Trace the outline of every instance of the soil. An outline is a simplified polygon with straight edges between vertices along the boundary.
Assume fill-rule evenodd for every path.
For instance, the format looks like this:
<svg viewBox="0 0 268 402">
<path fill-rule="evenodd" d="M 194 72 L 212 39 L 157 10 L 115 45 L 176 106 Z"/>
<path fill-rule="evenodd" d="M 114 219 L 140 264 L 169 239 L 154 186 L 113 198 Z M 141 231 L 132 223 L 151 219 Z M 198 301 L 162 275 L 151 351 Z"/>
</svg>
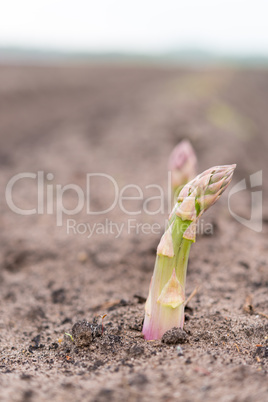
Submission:
<svg viewBox="0 0 268 402">
<path fill-rule="evenodd" d="M 268 208 L 267 197 L 268 185 L 267 162 L 268 140 L 268 72 L 264 70 L 213 68 L 197 69 L 147 65 L 68 65 L 13 66 L 4 64 L 0 68 L 0 184 L 1 188 L 0 279 L 0 401 L 185 401 L 259 402 L 268 400 L 268 304 L 267 297 L 268 275 Z M 196 242 L 191 249 L 186 288 L 187 297 L 198 286 L 197 294 L 191 299 L 186 310 L 184 332 L 173 330 L 161 341 L 145 341 L 141 333 L 145 302 L 154 265 L 155 252 L 169 212 L 167 161 L 174 146 L 185 137 L 189 139 L 197 153 L 199 172 L 214 165 L 238 163 L 231 186 L 206 214 Z M 126 185 L 133 184 L 140 187 L 144 196 L 141 200 L 136 187 L 128 188 L 123 195 L 137 196 L 137 200 L 124 200 L 106 213 L 91 214 L 109 208 L 113 203 L 115 190 L 111 180 L 102 176 L 91 176 L 89 192 L 90 203 L 88 213 L 85 206 L 76 214 L 60 214 L 61 190 L 66 184 L 77 184 L 86 195 L 87 175 L 101 172 L 112 177 L 121 191 Z M 230 205 L 232 211 L 245 219 L 250 219 L 251 209 L 250 175 L 263 170 L 262 185 L 251 190 L 263 192 L 262 230 L 258 232 L 238 222 L 228 209 L 228 194 L 234 185 L 245 179 L 248 188 L 231 196 Z M 39 213 L 21 215 L 11 210 L 6 201 L 5 188 L 14 175 L 26 172 L 34 176 L 19 180 L 13 187 L 13 202 L 22 209 L 38 208 Z M 66 190 L 62 196 L 65 209 L 73 209 L 78 204 L 75 190 Z M 44 203 L 37 201 L 37 172 L 44 172 Z M 115 225 L 121 224 L 122 232 L 118 235 Z M 160 199 L 156 184 L 164 190 Z M 93 232 L 84 232 L 87 223 Z"/>
</svg>

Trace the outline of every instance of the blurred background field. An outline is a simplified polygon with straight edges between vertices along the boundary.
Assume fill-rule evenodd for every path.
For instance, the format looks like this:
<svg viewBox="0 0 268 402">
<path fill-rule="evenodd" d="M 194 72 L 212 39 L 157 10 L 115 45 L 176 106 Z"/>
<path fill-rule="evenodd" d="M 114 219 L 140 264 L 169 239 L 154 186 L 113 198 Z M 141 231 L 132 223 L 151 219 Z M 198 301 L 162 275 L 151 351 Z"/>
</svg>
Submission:
<svg viewBox="0 0 268 402">
<path fill-rule="evenodd" d="M 144 62 L 188 63 L 195 64 L 227 63 L 243 65 L 267 65 L 268 44 L 267 31 L 267 2 L 263 0 L 254 1 L 230 0 L 205 0 L 201 3 L 191 0 L 186 2 L 171 0 L 143 1 L 139 0 L 135 2 L 120 0 L 101 0 L 97 2 L 82 0 L 67 0 L 63 3 L 59 0 L 25 0 L 23 3 L 17 0 L 11 0 L 2 5 L 0 17 L 0 59 L 23 60 L 33 60 L 45 63 L 55 59 L 106 60 L 123 60 L 130 63 L 137 59 Z"/>
</svg>

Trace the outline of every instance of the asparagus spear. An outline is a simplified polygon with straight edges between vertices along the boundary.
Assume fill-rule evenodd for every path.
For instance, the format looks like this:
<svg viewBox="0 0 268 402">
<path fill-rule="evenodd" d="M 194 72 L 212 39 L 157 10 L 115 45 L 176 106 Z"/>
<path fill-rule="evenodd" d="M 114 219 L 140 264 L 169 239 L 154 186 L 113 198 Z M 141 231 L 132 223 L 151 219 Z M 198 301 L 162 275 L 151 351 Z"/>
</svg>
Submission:
<svg viewBox="0 0 268 402">
<path fill-rule="evenodd" d="M 176 197 L 177 196 L 182 187 L 196 176 L 197 158 L 194 150 L 191 144 L 188 140 L 183 140 L 174 148 L 170 155 L 168 163 L 168 169 L 171 173 L 171 182 L 173 193 Z"/>
<path fill-rule="evenodd" d="M 166 331 L 174 327 L 178 327 L 183 328 L 184 320 L 185 285 L 188 260 L 191 244 L 195 242 L 197 221 L 208 208 L 215 203 L 230 183 L 236 165 L 226 165 L 213 167 L 205 171 L 183 187 L 179 194 L 177 201 L 170 215 L 167 228 L 161 239 L 157 249 L 157 253 L 154 271 L 147 300 L 145 307 L 145 318 L 143 328 L 143 333 L 146 340 L 160 339 Z"/>
</svg>

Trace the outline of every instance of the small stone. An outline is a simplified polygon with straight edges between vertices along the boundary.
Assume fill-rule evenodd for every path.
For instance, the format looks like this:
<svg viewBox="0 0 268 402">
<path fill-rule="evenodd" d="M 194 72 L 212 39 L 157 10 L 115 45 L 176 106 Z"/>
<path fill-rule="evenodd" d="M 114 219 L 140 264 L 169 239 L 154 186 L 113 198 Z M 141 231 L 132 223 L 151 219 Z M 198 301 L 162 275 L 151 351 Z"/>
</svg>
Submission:
<svg viewBox="0 0 268 402">
<path fill-rule="evenodd" d="M 77 255 L 77 260 L 82 263 L 85 263 L 88 259 L 88 254 L 84 251 L 80 251 Z"/>
<path fill-rule="evenodd" d="M 177 355 L 179 356 L 183 356 L 184 352 L 183 354 L 183 348 L 182 350 L 181 346 L 177 346 L 176 351 L 177 349 Z"/>
<path fill-rule="evenodd" d="M 144 347 L 140 346 L 136 344 L 133 345 L 129 348 L 128 353 L 131 357 L 136 357 L 144 354 Z"/>
<path fill-rule="evenodd" d="M 187 340 L 187 335 L 185 331 L 179 328 L 174 327 L 166 332 L 164 334 L 162 338 L 162 342 L 168 344 L 181 344 L 186 342 Z"/>
</svg>

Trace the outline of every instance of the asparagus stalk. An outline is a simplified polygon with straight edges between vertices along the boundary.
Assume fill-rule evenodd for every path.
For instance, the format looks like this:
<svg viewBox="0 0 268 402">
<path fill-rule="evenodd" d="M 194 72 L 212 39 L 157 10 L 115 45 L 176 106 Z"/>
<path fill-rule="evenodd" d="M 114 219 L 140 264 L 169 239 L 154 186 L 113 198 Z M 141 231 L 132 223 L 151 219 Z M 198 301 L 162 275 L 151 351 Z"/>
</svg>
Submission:
<svg viewBox="0 0 268 402">
<path fill-rule="evenodd" d="M 190 142 L 186 140 L 183 140 L 174 148 L 170 155 L 168 163 L 168 169 L 171 173 L 171 183 L 174 196 L 178 196 L 178 194 L 182 187 L 196 176 L 197 158 L 194 150 Z"/>
<path fill-rule="evenodd" d="M 183 187 L 179 194 L 177 201 L 170 215 L 167 228 L 161 239 L 157 249 L 157 254 L 148 297 L 145 306 L 145 318 L 143 328 L 143 333 L 146 340 L 160 339 L 166 331 L 174 327 L 183 328 L 184 319 L 185 286 L 188 261 L 191 244 L 195 242 L 197 221 L 208 208 L 215 203 L 230 183 L 236 165 L 226 165 L 213 167 L 205 171 Z"/>
</svg>

